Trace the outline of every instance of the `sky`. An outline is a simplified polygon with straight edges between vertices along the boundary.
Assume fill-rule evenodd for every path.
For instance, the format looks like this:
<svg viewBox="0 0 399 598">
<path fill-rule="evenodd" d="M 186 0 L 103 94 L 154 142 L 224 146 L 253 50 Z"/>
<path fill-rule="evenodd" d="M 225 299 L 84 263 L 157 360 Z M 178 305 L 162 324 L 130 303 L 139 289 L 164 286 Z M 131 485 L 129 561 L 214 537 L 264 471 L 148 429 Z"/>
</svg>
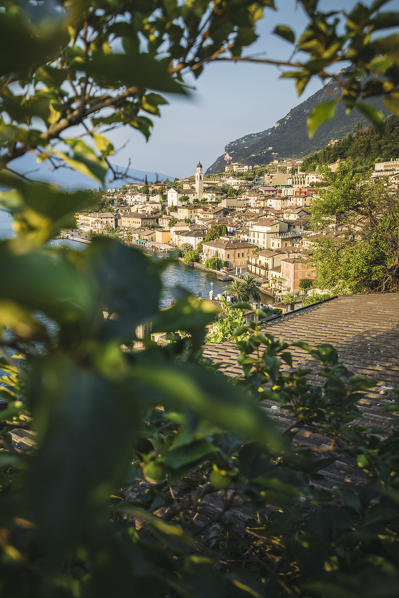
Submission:
<svg viewBox="0 0 399 598">
<path fill-rule="evenodd" d="M 227 143 L 247 134 L 264 130 L 272 126 L 293 107 L 321 88 L 321 81 L 312 81 L 298 100 L 293 80 L 279 79 L 280 71 L 274 66 L 256 64 L 219 62 L 207 65 L 202 75 L 194 83 L 196 89 L 190 99 L 168 96 L 170 104 L 162 108 L 162 118 L 155 118 L 153 133 L 148 143 L 140 133 L 128 127 L 115 131 L 109 135 L 117 148 L 122 147 L 114 161 L 122 166 L 130 159 L 132 168 L 154 171 L 180 178 L 193 174 L 199 159 L 202 163 L 205 171 L 224 151 L 224 147 Z M 265 8 L 265 17 L 259 22 L 257 31 L 259 35 L 257 42 L 245 50 L 243 55 L 289 60 L 293 45 L 271 34 L 276 24 L 288 24 L 297 32 L 303 31 L 307 21 L 302 8 L 296 8 L 296 0 L 276 0 L 277 12 Z M 349 9 L 356 4 L 355 0 L 321 0 L 320 8 L 326 10 Z M 398 0 L 393 0 L 385 9 L 397 7 Z"/>
</svg>

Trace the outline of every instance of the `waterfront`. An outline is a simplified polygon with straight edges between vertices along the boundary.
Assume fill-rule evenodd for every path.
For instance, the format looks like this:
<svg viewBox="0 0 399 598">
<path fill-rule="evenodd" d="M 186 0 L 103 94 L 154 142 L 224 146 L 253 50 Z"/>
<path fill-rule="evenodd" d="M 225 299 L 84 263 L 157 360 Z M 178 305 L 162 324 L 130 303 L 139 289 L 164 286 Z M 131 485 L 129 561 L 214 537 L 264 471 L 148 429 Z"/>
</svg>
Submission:
<svg viewBox="0 0 399 598">
<path fill-rule="evenodd" d="M 194 294 L 199 295 L 204 298 L 209 298 L 209 290 L 213 289 L 215 296 L 224 291 L 227 285 L 223 282 L 219 281 L 214 275 L 203 272 L 203 271 L 190 268 L 179 263 L 174 263 L 167 267 L 163 275 L 163 280 L 164 288 L 162 293 L 160 305 L 164 307 L 168 306 L 173 300 L 178 299 L 182 294 L 184 288 Z M 0 239 L 12 236 L 12 217 L 6 212 L 0 210 Z M 84 250 L 86 246 L 79 242 L 66 239 L 59 239 L 51 242 L 55 245 L 71 247 L 75 249 Z"/>
</svg>

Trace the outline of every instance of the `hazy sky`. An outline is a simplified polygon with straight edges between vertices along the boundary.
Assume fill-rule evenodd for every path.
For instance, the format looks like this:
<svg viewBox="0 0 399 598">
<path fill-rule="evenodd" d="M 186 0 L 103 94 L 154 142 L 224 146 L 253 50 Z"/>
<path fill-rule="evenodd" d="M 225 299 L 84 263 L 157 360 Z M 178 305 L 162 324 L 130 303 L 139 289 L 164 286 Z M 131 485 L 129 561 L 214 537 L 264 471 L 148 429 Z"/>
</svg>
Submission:
<svg viewBox="0 0 399 598">
<path fill-rule="evenodd" d="M 153 133 L 148 142 L 137 132 L 127 127 L 112 134 L 112 139 L 117 147 L 129 141 L 127 145 L 115 158 L 115 162 L 123 166 L 131 158 L 133 168 L 155 171 L 178 177 L 188 176 L 194 172 L 196 164 L 200 159 L 205 171 L 223 151 L 225 144 L 246 134 L 267 129 L 286 114 L 293 106 L 304 100 L 322 86 L 317 80 L 310 84 L 301 98 L 297 98 L 294 81 L 279 78 L 280 71 L 271 65 L 237 64 L 220 62 L 206 66 L 202 75 L 195 83 L 196 91 L 189 100 L 170 95 L 170 105 L 162 108 L 162 118 L 156 118 Z M 258 25 L 259 40 L 243 53 L 246 55 L 256 55 L 269 58 L 288 59 L 292 50 L 292 45 L 271 34 L 276 24 L 288 24 L 298 32 L 302 31 L 306 23 L 306 17 L 301 8 L 296 8 L 296 0 L 277 0 L 278 11 L 265 10 L 265 17 Z M 355 0 L 322 0 L 320 4 L 325 10 L 344 8 L 348 10 L 355 4 Z M 397 7 L 398 0 L 393 0 L 385 9 Z"/>
</svg>

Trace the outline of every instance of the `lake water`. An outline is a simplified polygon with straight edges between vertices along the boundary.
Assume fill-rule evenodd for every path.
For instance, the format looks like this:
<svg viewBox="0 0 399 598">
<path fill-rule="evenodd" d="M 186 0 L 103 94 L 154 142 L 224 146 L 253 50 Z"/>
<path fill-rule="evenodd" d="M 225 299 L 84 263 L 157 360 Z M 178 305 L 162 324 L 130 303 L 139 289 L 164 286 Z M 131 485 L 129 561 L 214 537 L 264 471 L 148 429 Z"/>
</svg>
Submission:
<svg viewBox="0 0 399 598">
<path fill-rule="evenodd" d="M 182 295 L 182 289 L 185 289 L 194 294 L 200 295 L 204 298 L 209 298 L 209 290 L 213 290 L 215 296 L 225 290 L 227 284 L 220 281 L 213 275 L 177 263 L 169 265 L 163 274 L 163 281 L 164 287 L 161 299 L 161 307 L 166 307 L 172 301 Z M 6 212 L 0 210 L 0 239 L 8 238 L 13 235 L 12 224 L 12 217 Z M 76 249 L 84 250 L 86 245 L 75 241 L 67 240 L 56 240 L 52 242 L 55 245 L 69 246 Z"/>
</svg>

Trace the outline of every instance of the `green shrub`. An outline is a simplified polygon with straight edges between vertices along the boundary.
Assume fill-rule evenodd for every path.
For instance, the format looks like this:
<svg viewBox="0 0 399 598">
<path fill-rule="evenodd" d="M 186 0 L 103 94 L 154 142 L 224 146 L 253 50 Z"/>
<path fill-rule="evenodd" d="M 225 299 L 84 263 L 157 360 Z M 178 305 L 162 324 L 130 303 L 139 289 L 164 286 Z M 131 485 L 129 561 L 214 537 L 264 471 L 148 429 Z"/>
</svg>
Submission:
<svg viewBox="0 0 399 598">
<path fill-rule="evenodd" d="M 205 267 L 211 269 L 216 270 L 220 270 L 223 266 L 224 268 L 224 261 L 217 257 L 211 257 L 213 258 L 208 258 L 205 262 Z"/>
</svg>

